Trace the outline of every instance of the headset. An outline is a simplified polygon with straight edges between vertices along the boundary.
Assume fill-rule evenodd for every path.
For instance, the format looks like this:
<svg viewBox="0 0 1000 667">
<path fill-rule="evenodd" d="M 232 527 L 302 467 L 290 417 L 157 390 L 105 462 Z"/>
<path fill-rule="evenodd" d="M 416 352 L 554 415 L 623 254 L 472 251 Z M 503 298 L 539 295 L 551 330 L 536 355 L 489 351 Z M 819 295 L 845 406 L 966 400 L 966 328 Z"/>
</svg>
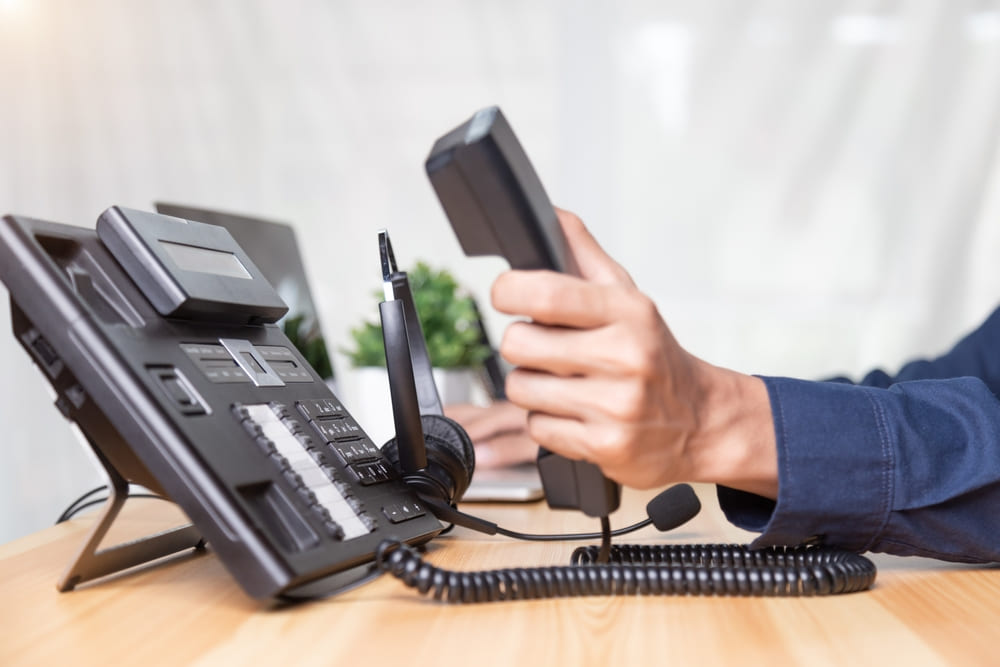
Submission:
<svg viewBox="0 0 1000 667">
<path fill-rule="evenodd" d="M 611 539 L 651 524 L 663 532 L 673 529 L 693 518 L 702 508 L 691 486 L 684 484 L 674 485 L 654 498 L 646 507 L 648 518 L 613 532 L 607 516 L 601 517 L 601 533 L 542 535 L 515 532 L 458 510 L 456 505 L 469 485 L 475 468 L 474 446 L 464 429 L 444 413 L 406 272 L 399 271 L 387 230 L 380 230 L 378 236 L 385 299 L 379 306 L 396 437 L 385 444 L 381 451 L 439 520 L 480 532 L 536 541 L 601 539 L 601 547 L 580 547 L 574 551 L 570 566 L 507 569 L 473 572 L 452 572 L 427 564 L 413 547 L 396 540 L 383 540 L 376 552 L 376 565 L 419 592 L 452 602 L 475 602 L 587 595 L 650 594 L 781 595 L 821 595 L 853 592 L 870 588 L 876 576 L 875 564 L 859 554 L 817 544 L 754 550 L 744 545 L 611 545 Z"/>
</svg>

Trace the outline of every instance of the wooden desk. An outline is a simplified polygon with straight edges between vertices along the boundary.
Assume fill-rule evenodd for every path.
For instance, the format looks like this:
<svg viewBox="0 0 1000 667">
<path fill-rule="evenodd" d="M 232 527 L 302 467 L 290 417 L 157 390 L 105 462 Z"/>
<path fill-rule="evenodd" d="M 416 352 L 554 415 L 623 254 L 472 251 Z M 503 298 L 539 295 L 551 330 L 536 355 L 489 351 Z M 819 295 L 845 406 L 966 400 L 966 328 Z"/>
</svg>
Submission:
<svg viewBox="0 0 1000 667">
<path fill-rule="evenodd" d="M 423 598 L 388 576 L 334 598 L 277 609 L 247 598 L 212 554 L 186 555 L 87 585 L 69 593 L 57 593 L 56 582 L 79 546 L 93 517 L 84 516 L 0 547 L 0 579 L 4 596 L 0 613 L 0 664 L 207 664 L 500 665 L 809 664 L 997 664 L 996 639 L 1000 625 L 1000 569 L 951 565 L 929 560 L 874 556 L 880 572 L 873 591 L 825 598 L 600 597 L 452 606 Z M 568 563 L 574 544 L 516 542 L 461 530 L 433 542 L 428 558 L 437 565 L 459 570 Z M 478 513 L 506 527 L 540 532 L 591 530 L 595 522 L 572 513 L 551 512 L 541 503 L 525 506 L 476 505 Z M 746 542 L 751 536 L 728 525 L 720 513 L 711 486 L 698 489 L 705 507 L 698 518 L 668 536 L 675 542 Z M 162 501 L 132 499 L 113 531 L 112 540 L 148 533 L 178 523 L 180 512 Z M 615 526 L 641 519 L 647 494 L 627 492 Z M 650 527 L 621 542 L 666 541 Z"/>
</svg>

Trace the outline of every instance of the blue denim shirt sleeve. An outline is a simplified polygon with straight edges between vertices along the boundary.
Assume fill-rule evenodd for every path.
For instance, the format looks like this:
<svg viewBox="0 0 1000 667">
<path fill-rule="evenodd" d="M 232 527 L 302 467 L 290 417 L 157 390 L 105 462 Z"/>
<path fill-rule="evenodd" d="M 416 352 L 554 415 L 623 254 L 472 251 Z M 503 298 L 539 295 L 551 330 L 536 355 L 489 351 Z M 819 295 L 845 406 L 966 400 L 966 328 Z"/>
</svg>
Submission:
<svg viewBox="0 0 1000 667">
<path fill-rule="evenodd" d="M 731 522 L 762 533 L 753 545 L 796 544 L 818 536 L 828 543 L 859 551 L 880 551 L 903 555 L 922 555 L 953 561 L 1000 562 L 1000 370 L 1000 308 L 983 325 L 938 359 L 908 363 L 895 377 L 875 370 L 857 385 L 841 380 L 817 382 L 775 377 L 763 377 L 769 393 L 778 447 L 779 493 L 776 501 L 719 486 L 719 502 Z"/>
</svg>

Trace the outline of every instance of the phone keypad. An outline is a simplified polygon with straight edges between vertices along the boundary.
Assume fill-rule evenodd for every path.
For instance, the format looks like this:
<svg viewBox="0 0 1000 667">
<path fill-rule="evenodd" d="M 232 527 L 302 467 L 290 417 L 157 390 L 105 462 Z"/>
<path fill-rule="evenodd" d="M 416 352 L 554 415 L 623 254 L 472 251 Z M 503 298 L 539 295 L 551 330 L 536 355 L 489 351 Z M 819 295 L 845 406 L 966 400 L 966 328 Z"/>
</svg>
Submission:
<svg viewBox="0 0 1000 667">
<path fill-rule="evenodd" d="M 363 433 L 361 428 L 351 417 L 346 417 L 332 418 L 321 417 L 311 421 L 315 429 L 329 442 L 340 440 L 353 439 L 359 438 Z"/>
<path fill-rule="evenodd" d="M 380 453 L 370 442 L 363 440 L 356 440 L 352 441 L 328 443 L 344 463 L 345 465 L 349 465 L 379 457 Z"/>
<path fill-rule="evenodd" d="M 350 486 L 341 479 L 336 468 L 330 465 L 328 454 L 302 423 L 285 405 L 278 403 L 234 405 L 233 412 L 262 449 L 274 462 L 288 482 L 317 515 L 331 537 L 338 539 L 350 539 L 367 534 L 376 528 L 376 522 L 353 493 Z"/>
<path fill-rule="evenodd" d="M 347 415 L 342 404 L 337 400 L 329 398 L 322 399 L 314 399 L 298 401 L 295 406 L 298 410 L 307 421 L 312 421 L 321 417 L 334 417 Z"/>
<path fill-rule="evenodd" d="M 361 485 L 367 486 L 388 481 L 394 477 L 391 469 L 387 462 L 382 460 L 360 462 L 350 466 L 349 469 Z"/>
<path fill-rule="evenodd" d="M 296 405 L 299 412 L 308 418 L 317 435 L 332 449 L 360 485 L 369 486 L 386 482 L 396 478 L 395 471 L 379 450 L 365 435 L 361 427 L 343 408 L 338 402 L 326 399 L 320 401 L 299 401 Z"/>
</svg>

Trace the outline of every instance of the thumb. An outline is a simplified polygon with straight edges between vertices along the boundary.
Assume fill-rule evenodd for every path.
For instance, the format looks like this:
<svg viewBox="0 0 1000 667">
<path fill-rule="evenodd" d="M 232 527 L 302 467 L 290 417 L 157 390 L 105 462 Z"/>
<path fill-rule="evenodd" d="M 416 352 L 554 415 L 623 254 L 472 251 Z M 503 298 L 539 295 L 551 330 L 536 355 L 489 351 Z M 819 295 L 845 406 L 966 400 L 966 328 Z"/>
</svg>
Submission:
<svg viewBox="0 0 1000 667">
<path fill-rule="evenodd" d="M 580 270 L 582 277 L 590 281 L 605 284 L 634 284 L 627 271 L 606 253 L 589 231 L 579 217 L 568 211 L 556 208 L 556 212 L 571 252 Z"/>
</svg>

